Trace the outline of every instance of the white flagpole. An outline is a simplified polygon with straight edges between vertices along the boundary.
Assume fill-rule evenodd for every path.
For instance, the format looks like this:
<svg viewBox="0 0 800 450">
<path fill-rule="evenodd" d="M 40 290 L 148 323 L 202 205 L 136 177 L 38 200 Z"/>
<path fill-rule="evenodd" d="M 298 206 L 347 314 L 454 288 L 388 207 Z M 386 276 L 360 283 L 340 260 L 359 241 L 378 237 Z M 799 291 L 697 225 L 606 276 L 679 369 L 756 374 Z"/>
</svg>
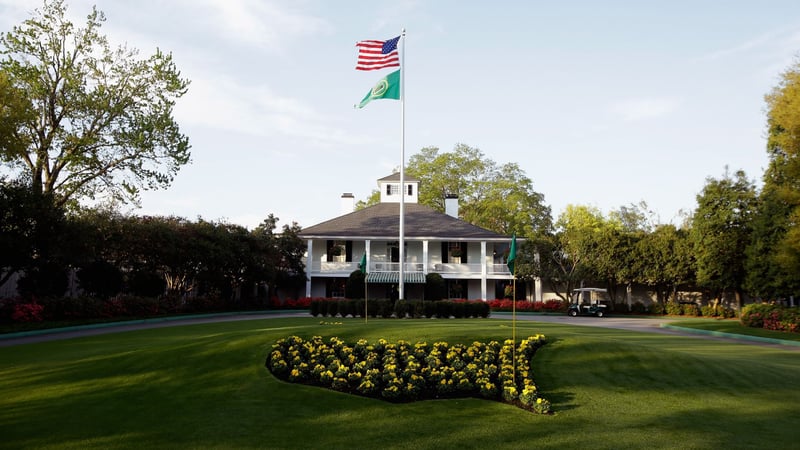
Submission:
<svg viewBox="0 0 800 450">
<path fill-rule="evenodd" d="M 405 259 L 404 236 L 404 216 L 405 204 L 404 200 L 406 193 L 404 170 L 405 160 L 405 113 L 404 115 L 405 67 L 404 57 L 405 51 L 405 35 L 406 31 L 403 27 L 400 42 L 400 63 L 400 96 L 401 118 L 401 151 L 400 174 L 400 195 L 399 240 L 399 258 L 400 262 L 399 277 L 399 286 L 398 299 L 402 300 L 405 299 L 404 290 L 404 274 L 405 270 L 404 265 Z"/>
</svg>

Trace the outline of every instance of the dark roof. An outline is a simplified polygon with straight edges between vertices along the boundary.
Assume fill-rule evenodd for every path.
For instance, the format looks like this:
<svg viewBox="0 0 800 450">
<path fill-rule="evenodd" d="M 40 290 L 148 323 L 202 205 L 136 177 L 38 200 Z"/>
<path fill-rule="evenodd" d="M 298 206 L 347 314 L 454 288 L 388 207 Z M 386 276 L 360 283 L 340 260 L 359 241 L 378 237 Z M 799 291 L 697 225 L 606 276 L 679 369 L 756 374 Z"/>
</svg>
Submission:
<svg viewBox="0 0 800 450">
<path fill-rule="evenodd" d="M 400 172 L 396 172 L 392 174 L 382 178 L 378 180 L 378 182 L 385 181 L 400 181 Z M 419 182 L 419 180 L 406 174 L 404 174 L 404 182 Z"/>
<path fill-rule="evenodd" d="M 350 239 L 393 239 L 399 236 L 399 203 L 381 203 L 321 223 L 304 229 L 298 235 L 303 238 Z M 404 233 L 406 238 L 428 238 L 452 240 L 478 240 L 501 241 L 509 240 L 510 237 L 493 232 L 439 212 L 429 207 L 415 203 L 405 203 Z"/>
</svg>

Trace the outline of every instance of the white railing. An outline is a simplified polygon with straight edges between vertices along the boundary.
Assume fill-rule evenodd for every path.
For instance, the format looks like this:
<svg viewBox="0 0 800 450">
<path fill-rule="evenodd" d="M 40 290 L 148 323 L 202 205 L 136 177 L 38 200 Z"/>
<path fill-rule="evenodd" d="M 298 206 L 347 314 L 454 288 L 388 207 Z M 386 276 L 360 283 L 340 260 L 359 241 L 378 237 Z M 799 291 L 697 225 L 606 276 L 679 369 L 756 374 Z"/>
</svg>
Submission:
<svg viewBox="0 0 800 450">
<path fill-rule="evenodd" d="M 482 274 L 483 264 L 434 263 L 428 265 L 428 272 L 451 275 L 462 275 L 479 276 Z M 324 262 L 316 261 L 311 264 L 310 270 L 310 274 L 348 275 L 359 268 L 359 262 Z M 377 261 L 372 261 L 368 270 L 370 272 L 398 272 L 400 269 L 400 263 Z M 510 275 L 508 267 L 504 264 L 486 264 L 486 271 L 487 275 Z M 407 272 L 424 272 L 424 267 L 423 263 L 406 263 L 403 269 Z"/>
</svg>

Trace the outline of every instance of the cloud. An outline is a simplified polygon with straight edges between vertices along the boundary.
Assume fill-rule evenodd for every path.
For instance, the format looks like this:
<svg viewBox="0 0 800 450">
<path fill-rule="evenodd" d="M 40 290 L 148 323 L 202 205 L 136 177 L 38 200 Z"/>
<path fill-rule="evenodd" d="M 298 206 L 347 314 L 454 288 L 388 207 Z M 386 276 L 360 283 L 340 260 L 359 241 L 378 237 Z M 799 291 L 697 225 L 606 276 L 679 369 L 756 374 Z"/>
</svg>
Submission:
<svg viewBox="0 0 800 450">
<path fill-rule="evenodd" d="M 783 28 L 769 31 L 732 46 L 715 51 L 700 58 L 707 60 L 715 60 L 737 55 L 755 50 L 763 50 L 772 51 L 779 48 L 782 54 L 788 49 L 795 49 L 800 41 L 800 31 L 796 28 Z"/>
<path fill-rule="evenodd" d="M 621 117 L 622 120 L 631 122 L 650 119 L 667 115 L 677 110 L 682 102 L 678 99 L 669 97 L 639 98 L 624 100 L 611 105 L 610 109 L 611 113 Z"/>
<path fill-rule="evenodd" d="M 366 138 L 349 134 L 334 125 L 336 120 L 320 114 L 314 109 L 302 101 L 275 93 L 266 85 L 248 85 L 227 76 L 222 75 L 217 77 L 201 77 L 193 79 L 188 93 L 176 103 L 175 116 L 180 123 L 198 125 L 208 128 L 216 129 L 262 137 L 285 136 L 304 139 L 322 145 L 357 144 L 364 143 Z"/>
<path fill-rule="evenodd" d="M 267 48 L 278 50 L 298 36 L 311 35 L 331 29 L 327 21 L 275 1 L 253 0 L 202 0 L 201 4 L 210 10 L 208 25 L 226 39 Z M 195 1 L 191 1 L 187 4 L 196 5 Z"/>
</svg>

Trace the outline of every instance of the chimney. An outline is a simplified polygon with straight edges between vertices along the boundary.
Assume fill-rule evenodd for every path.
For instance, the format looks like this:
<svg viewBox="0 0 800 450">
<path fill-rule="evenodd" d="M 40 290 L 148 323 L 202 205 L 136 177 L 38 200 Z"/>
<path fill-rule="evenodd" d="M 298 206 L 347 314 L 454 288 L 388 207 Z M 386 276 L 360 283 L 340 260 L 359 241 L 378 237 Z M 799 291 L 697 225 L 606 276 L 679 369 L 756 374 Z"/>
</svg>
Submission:
<svg viewBox="0 0 800 450">
<path fill-rule="evenodd" d="M 341 214 L 343 215 L 351 213 L 355 210 L 355 199 L 353 193 L 343 193 L 341 197 Z"/>
<path fill-rule="evenodd" d="M 445 211 L 446 215 L 456 218 L 460 217 L 459 216 L 459 211 L 458 194 L 445 194 Z"/>
</svg>

